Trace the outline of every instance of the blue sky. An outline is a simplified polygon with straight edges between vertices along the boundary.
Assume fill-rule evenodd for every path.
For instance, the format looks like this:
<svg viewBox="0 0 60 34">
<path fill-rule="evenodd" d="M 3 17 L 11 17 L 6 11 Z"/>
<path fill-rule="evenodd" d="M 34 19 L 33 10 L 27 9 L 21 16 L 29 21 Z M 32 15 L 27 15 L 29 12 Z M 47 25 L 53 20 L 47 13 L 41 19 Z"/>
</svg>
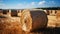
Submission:
<svg viewBox="0 0 60 34">
<path fill-rule="evenodd" d="M 0 10 L 1 8 L 4 9 L 22 9 L 31 8 L 44 7 L 58 7 L 59 6 L 60 8 L 60 0 L 0 0 Z"/>
</svg>

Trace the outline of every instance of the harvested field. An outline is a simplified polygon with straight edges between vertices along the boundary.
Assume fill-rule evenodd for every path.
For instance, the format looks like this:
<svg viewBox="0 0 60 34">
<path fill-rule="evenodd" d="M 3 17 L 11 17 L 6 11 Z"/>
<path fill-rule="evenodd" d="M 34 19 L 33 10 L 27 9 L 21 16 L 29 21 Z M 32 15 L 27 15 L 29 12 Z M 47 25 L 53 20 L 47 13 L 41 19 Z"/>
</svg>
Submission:
<svg viewBox="0 0 60 34">
<path fill-rule="evenodd" d="M 47 27 L 56 27 L 56 20 L 57 22 L 56 16 L 54 16 L 48 15 L 48 22 Z"/>
<path fill-rule="evenodd" d="M 4 16 L 0 16 L 0 34 L 22 34 L 23 33 L 20 25 L 20 21 L 19 18 L 16 18 L 12 17 L 14 18 Z"/>
<path fill-rule="evenodd" d="M 2 16 L 0 15 L 0 34 L 60 34 L 60 17 L 59 16 L 60 13 L 58 12 L 58 14 L 56 16 L 53 15 L 52 17 L 51 15 L 46 16 L 48 17 L 48 24 L 47 24 L 47 28 L 36 29 L 38 30 L 30 31 L 30 32 L 27 31 L 27 32 L 26 31 L 23 31 L 22 26 L 21 26 L 22 24 L 21 24 L 21 16 L 20 17 L 9 17 L 10 16 L 2 15 Z M 33 18 L 32 20 L 34 19 L 35 22 L 37 21 L 38 23 L 39 19 L 36 18 L 36 16 L 34 16 L 34 13 L 33 12 L 30 12 L 28 11 L 29 14 L 26 14 L 27 12 L 25 14 L 28 15 L 27 17 L 32 15 L 32 17 L 35 17 L 36 19 Z M 38 14 L 38 16 L 40 15 L 38 12 L 36 14 Z M 58 15 L 58 20 L 56 16 Z M 40 17 L 37 17 L 40 18 Z M 29 18 L 30 19 L 30 18 Z M 42 19 L 41 20 L 42 20 Z M 29 21 L 28 21 L 29 22 Z M 29 23 L 28 24 L 29 24 Z M 36 26 L 36 25 L 35 26 Z"/>
</svg>

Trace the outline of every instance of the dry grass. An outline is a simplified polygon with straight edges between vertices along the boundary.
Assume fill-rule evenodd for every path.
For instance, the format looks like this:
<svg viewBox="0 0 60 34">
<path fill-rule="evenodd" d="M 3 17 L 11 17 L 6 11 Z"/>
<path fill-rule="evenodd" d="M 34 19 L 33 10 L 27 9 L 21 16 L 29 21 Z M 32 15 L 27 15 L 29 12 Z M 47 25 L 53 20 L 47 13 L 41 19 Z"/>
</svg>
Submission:
<svg viewBox="0 0 60 34">
<path fill-rule="evenodd" d="M 14 18 L 8 18 L 10 17 L 6 18 L 8 17 L 4 18 L 0 18 L 0 34 L 23 34 L 20 24 L 20 21 L 16 18 L 12 17 Z M 1 16 L 0 15 L 0 17 L 1 17 Z"/>
<path fill-rule="evenodd" d="M 52 16 L 48 15 L 48 22 L 47 26 L 50 27 L 56 27 L 56 16 Z"/>
</svg>

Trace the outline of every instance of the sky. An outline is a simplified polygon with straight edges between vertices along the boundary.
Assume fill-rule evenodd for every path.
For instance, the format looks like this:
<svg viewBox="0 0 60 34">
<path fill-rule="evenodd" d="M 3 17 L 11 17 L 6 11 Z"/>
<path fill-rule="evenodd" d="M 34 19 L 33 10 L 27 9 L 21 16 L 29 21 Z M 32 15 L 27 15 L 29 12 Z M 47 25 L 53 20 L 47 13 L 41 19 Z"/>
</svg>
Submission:
<svg viewBox="0 0 60 34">
<path fill-rule="evenodd" d="M 0 9 L 21 9 L 32 8 L 36 8 L 39 7 L 37 8 L 44 7 L 60 7 L 60 0 L 0 0 Z"/>
</svg>

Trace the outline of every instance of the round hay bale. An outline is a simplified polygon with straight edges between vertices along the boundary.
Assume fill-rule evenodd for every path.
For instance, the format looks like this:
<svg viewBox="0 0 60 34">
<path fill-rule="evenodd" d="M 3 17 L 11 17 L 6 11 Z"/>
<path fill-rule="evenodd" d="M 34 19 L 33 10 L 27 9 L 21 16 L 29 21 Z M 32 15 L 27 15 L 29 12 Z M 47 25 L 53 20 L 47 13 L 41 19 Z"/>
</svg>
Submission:
<svg viewBox="0 0 60 34">
<path fill-rule="evenodd" d="M 22 30 L 20 24 L 20 22 L 15 19 L 8 17 L 4 16 L 0 16 L 0 34 L 22 34 Z"/>
<path fill-rule="evenodd" d="M 3 12 L 0 8 L 0 14 L 1 16 Z"/>
<path fill-rule="evenodd" d="M 55 10 L 57 11 L 56 16 L 57 20 L 58 19 L 60 18 L 60 10 Z"/>
<path fill-rule="evenodd" d="M 40 10 L 23 10 L 21 18 L 22 22 L 21 20 L 22 29 L 25 31 L 31 31 L 36 30 L 41 28 L 45 28 L 47 25 L 48 20 L 47 16 L 44 11 Z"/>
</svg>

